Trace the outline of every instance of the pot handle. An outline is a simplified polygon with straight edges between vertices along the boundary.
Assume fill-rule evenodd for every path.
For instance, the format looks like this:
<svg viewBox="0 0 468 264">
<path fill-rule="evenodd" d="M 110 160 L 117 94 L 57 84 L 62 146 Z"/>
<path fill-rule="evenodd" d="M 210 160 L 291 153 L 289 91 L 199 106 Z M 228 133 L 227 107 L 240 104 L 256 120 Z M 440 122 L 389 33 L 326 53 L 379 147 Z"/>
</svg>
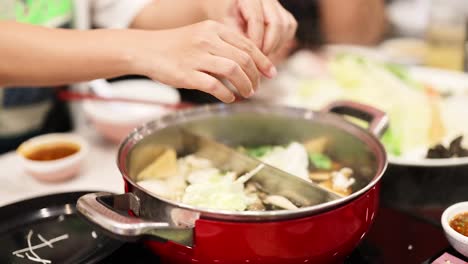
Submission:
<svg viewBox="0 0 468 264">
<path fill-rule="evenodd" d="M 148 221 L 137 217 L 133 217 L 116 212 L 113 208 L 104 203 L 103 200 L 109 200 L 120 201 L 120 209 L 127 213 L 128 210 L 139 211 L 139 201 L 138 197 L 131 193 L 127 193 L 119 195 L 104 192 L 86 194 L 78 199 L 76 207 L 79 213 L 87 220 L 102 231 L 110 236 L 119 240 L 130 241 L 134 242 L 144 237 L 150 237 L 162 241 L 166 241 L 170 240 L 188 246 L 192 246 L 193 240 L 193 232 L 192 228 L 187 228 L 175 227 L 166 222 L 160 222 Z M 122 207 L 122 200 L 126 205 Z"/>
<path fill-rule="evenodd" d="M 351 116 L 369 122 L 368 130 L 373 134 L 378 137 L 382 135 L 388 127 L 389 119 L 386 113 L 378 109 L 371 106 L 355 102 L 343 100 L 344 101 L 337 101 L 330 104 L 321 110 L 323 112 L 334 113 Z"/>
</svg>

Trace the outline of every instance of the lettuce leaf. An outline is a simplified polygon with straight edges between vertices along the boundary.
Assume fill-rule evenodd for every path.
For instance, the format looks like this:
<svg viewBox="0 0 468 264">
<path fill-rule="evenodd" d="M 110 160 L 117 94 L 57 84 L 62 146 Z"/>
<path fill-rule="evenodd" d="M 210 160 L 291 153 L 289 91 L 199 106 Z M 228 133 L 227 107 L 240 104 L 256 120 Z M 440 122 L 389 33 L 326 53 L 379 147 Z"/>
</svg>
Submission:
<svg viewBox="0 0 468 264">
<path fill-rule="evenodd" d="M 312 164 L 312 165 L 318 169 L 323 170 L 330 170 L 332 167 L 332 160 L 327 156 L 321 153 L 309 153 L 308 158 L 309 156 L 309 160 Z"/>
</svg>

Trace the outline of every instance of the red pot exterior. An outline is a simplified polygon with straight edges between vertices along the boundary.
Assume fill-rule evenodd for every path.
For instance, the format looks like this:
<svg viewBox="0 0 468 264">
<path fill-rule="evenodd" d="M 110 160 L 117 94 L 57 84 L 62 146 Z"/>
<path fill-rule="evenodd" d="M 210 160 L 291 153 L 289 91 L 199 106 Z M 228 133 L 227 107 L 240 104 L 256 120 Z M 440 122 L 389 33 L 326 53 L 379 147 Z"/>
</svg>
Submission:
<svg viewBox="0 0 468 264">
<path fill-rule="evenodd" d="M 147 245 L 157 254 L 159 255 L 164 263 L 230 263 L 290 264 L 297 263 L 339 263 L 354 250 L 370 228 L 377 211 L 379 199 L 379 183 L 366 193 L 351 202 L 326 212 L 313 216 L 283 221 L 261 222 L 232 222 L 200 219 L 195 224 L 195 246 L 190 248 L 170 242 L 164 243 L 153 241 L 146 241 Z"/>
</svg>

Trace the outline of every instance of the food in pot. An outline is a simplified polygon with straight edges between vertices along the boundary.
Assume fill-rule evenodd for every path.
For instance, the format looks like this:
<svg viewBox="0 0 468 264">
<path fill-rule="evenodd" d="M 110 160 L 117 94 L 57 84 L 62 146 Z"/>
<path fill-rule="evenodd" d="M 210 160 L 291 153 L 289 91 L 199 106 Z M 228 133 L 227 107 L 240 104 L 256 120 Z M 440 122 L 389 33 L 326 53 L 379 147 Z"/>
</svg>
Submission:
<svg viewBox="0 0 468 264">
<path fill-rule="evenodd" d="M 162 197 L 197 207 L 224 210 L 240 211 L 249 210 L 257 211 L 286 209 L 293 210 L 302 206 L 282 196 L 268 193 L 256 182 L 248 181 L 262 169 L 263 164 L 253 170 L 243 174 L 233 171 L 223 171 L 213 166 L 210 160 L 198 157 L 194 154 L 178 158 L 174 149 L 167 148 L 160 153 L 157 158 L 137 175 L 137 181 L 139 185 L 151 192 Z M 323 153 L 316 153 L 311 151 L 324 149 L 316 143 L 325 144 L 326 142 L 321 139 L 317 141 L 309 141 L 304 144 L 293 142 L 285 146 L 261 146 L 253 148 L 239 148 L 250 156 L 260 159 L 265 163 L 308 181 L 312 181 L 329 190 L 344 196 L 351 194 L 355 180 L 352 176 L 353 170 L 342 166 Z"/>
<path fill-rule="evenodd" d="M 232 171 L 222 171 L 214 167 L 210 160 L 198 157 L 195 155 L 189 155 L 178 159 L 171 155 L 172 160 L 169 164 L 176 164 L 171 168 L 166 167 L 166 172 L 176 172 L 172 176 L 164 179 L 155 177 L 146 179 L 138 182 L 139 185 L 154 193 L 163 197 L 197 207 L 214 209 L 238 211 L 245 211 L 248 207 L 252 210 L 262 210 L 279 208 L 282 209 L 288 209 L 292 208 L 290 201 L 285 198 L 271 197 L 264 192 L 260 191 L 261 187 L 257 187 L 251 186 L 246 189 L 246 182 L 259 171 L 263 168 L 263 164 L 253 170 L 242 175 Z M 168 157 L 161 155 L 151 164 L 147 168 L 154 167 L 154 164 L 159 164 L 159 159 Z M 141 172 L 147 172 L 146 169 Z"/>
<path fill-rule="evenodd" d="M 319 185 L 334 192 L 343 196 L 351 195 L 352 191 L 351 186 L 355 183 L 355 179 L 351 176 L 353 172 L 350 168 L 345 168 L 344 168 L 338 171 L 335 171 L 331 173 L 331 177 L 327 180 L 320 183 Z"/>
<path fill-rule="evenodd" d="M 308 164 L 309 163 L 307 150 L 305 148 L 301 143 L 293 142 L 286 146 L 260 146 L 253 148 L 248 148 L 245 150 L 247 154 L 260 160 L 265 163 L 278 168 L 286 172 L 304 179 L 307 180 L 309 179 Z"/>
<path fill-rule="evenodd" d="M 177 173 L 177 165 L 176 163 L 177 155 L 175 150 L 170 148 L 163 148 L 157 158 L 157 159 L 137 175 L 137 180 L 154 179 L 166 179 L 171 176 Z"/>
<path fill-rule="evenodd" d="M 245 152 L 251 156 L 259 159 L 267 164 L 271 165 L 291 174 L 302 178 L 306 180 L 312 181 L 329 190 L 342 196 L 346 196 L 351 194 L 352 190 L 351 186 L 356 182 L 352 176 L 353 172 L 352 169 L 345 167 L 338 163 L 333 161 L 330 157 L 323 153 L 318 151 L 324 151 L 327 140 L 323 138 L 319 138 L 307 141 L 303 144 L 293 142 L 286 146 L 262 146 L 244 149 Z"/>
<path fill-rule="evenodd" d="M 450 227 L 451 227 L 456 231 L 461 234 L 468 237 L 468 212 L 464 212 L 457 215 L 450 221 Z"/>
</svg>

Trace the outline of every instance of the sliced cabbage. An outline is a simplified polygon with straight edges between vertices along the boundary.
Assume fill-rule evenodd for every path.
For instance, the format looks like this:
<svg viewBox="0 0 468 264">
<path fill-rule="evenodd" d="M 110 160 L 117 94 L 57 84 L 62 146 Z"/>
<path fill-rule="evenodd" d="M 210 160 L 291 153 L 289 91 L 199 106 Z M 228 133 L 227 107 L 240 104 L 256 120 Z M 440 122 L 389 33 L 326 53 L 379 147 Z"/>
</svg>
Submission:
<svg viewBox="0 0 468 264">
<path fill-rule="evenodd" d="M 235 180 L 236 174 L 231 172 L 222 174 L 218 169 L 211 168 L 213 169 L 205 169 L 193 172 L 188 176 L 188 180 L 191 184 L 186 189 L 182 201 L 187 204 L 199 207 L 205 208 L 226 210 L 241 211 L 245 210 L 248 206 L 256 200 L 256 197 L 250 196 L 245 193 L 243 183 Z"/>
<path fill-rule="evenodd" d="M 315 110 L 319 110 L 323 108 L 327 105 L 332 101 L 339 99 L 344 98 L 345 94 L 342 88 L 337 84 L 335 80 L 322 78 L 320 79 L 306 80 L 302 80 L 298 85 L 297 97 L 288 98 L 288 100 L 286 103 L 294 106 L 298 106 L 305 107 Z"/>
<path fill-rule="evenodd" d="M 336 82 L 337 80 L 338 85 L 344 88 L 356 88 L 361 86 L 366 79 L 368 65 L 368 61 L 363 58 L 363 57 L 352 54 L 338 54 L 328 65 L 328 69 Z"/>
<path fill-rule="evenodd" d="M 395 156 L 399 156 L 406 152 L 428 146 L 430 142 L 430 135 L 432 116 L 429 97 L 421 89 L 422 85 L 410 77 L 408 71 L 405 67 L 373 60 L 355 54 L 341 54 L 331 59 L 328 65 L 329 74 L 328 78 L 304 80 L 298 88 L 296 104 L 300 106 L 309 107 L 313 109 L 318 109 L 335 100 L 345 99 L 359 102 L 373 106 L 386 112 L 390 118 L 390 129 L 384 135 L 382 140 L 388 152 Z"/>
<path fill-rule="evenodd" d="M 302 178 L 309 181 L 308 170 L 308 154 L 305 148 L 302 144 L 295 142 L 291 142 L 287 147 L 279 146 L 274 147 L 262 157 L 259 157 L 260 160 L 268 164 L 291 174 Z"/>
</svg>

